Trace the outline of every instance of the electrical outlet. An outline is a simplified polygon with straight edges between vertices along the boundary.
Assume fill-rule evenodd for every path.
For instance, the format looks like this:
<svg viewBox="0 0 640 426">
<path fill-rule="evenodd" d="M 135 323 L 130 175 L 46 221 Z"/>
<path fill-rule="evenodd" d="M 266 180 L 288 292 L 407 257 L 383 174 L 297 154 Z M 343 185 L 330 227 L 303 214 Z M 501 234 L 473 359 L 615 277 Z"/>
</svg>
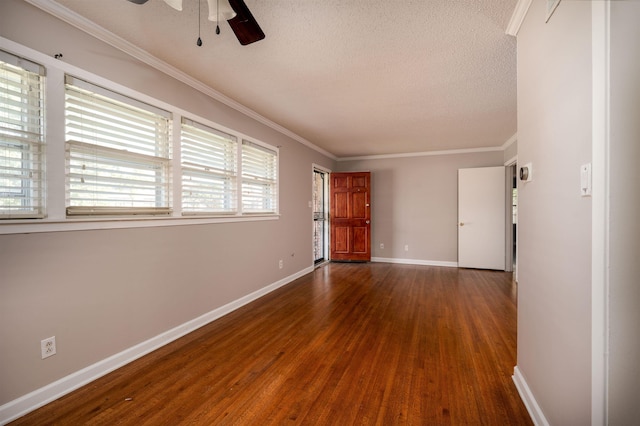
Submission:
<svg viewBox="0 0 640 426">
<path fill-rule="evenodd" d="M 41 355 L 42 359 L 44 359 L 56 354 L 56 345 L 55 336 L 53 336 L 46 339 L 42 340 L 41 341 Z"/>
<path fill-rule="evenodd" d="M 279 260 L 278 267 L 279 265 L 279 269 L 283 269 L 283 260 L 281 260 L 283 259 Z"/>
<path fill-rule="evenodd" d="M 406 245 L 404 246 L 404 250 L 408 252 L 409 251 L 409 247 L 410 246 Z"/>
<path fill-rule="evenodd" d="M 380 245 L 380 249 L 384 249 L 384 243 L 380 243 L 379 247 Z"/>
</svg>

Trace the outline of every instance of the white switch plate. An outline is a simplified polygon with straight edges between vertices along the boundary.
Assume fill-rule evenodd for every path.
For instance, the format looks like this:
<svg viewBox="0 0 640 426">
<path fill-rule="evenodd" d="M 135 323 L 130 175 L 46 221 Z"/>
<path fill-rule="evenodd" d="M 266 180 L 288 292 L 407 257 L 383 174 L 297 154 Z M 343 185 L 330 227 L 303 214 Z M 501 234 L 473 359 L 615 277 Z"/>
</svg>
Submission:
<svg viewBox="0 0 640 426">
<path fill-rule="evenodd" d="M 591 196 L 592 192 L 592 182 L 591 163 L 581 165 L 580 170 L 580 185 L 581 196 L 585 197 L 587 196 Z"/>
</svg>

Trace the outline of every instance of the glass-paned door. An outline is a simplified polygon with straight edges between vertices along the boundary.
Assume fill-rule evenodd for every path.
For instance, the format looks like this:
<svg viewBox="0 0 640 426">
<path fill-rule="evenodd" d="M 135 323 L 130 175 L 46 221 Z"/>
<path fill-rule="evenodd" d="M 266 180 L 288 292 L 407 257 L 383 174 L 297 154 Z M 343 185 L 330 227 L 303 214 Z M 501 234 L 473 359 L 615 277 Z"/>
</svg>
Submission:
<svg viewBox="0 0 640 426">
<path fill-rule="evenodd" d="M 314 223 L 313 236 L 313 243 L 314 261 L 316 265 L 328 259 L 328 204 L 327 195 L 328 173 L 314 168 L 313 179 L 313 219 Z"/>
</svg>

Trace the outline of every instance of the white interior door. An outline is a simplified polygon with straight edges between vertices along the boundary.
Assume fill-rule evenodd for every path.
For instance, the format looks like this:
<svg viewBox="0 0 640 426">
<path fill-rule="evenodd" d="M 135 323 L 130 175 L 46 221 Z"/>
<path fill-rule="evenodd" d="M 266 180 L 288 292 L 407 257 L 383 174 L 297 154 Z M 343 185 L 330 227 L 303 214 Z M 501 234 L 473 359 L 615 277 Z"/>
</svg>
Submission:
<svg viewBox="0 0 640 426">
<path fill-rule="evenodd" d="M 458 265 L 462 267 L 501 270 L 505 270 L 505 167 L 494 167 L 463 169 L 458 169 Z"/>
</svg>

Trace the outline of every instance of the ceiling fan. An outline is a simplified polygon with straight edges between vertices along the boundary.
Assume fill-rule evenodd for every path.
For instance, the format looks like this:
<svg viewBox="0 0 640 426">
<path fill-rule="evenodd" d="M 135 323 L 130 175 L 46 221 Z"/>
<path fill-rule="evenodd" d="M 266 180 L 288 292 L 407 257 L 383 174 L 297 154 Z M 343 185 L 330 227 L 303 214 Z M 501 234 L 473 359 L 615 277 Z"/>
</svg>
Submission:
<svg viewBox="0 0 640 426">
<path fill-rule="evenodd" d="M 242 46 L 264 39 L 265 35 L 243 0 L 207 0 L 209 7 L 209 14 L 208 18 L 210 21 L 219 22 L 220 18 L 226 20 Z M 170 6 L 179 11 L 182 10 L 182 0 L 163 0 Z M 149 0 L 127 0 L 136 4 L 144 4 Z M 215 31 L 219 34 L 219 28 Z"/>
</svg>

